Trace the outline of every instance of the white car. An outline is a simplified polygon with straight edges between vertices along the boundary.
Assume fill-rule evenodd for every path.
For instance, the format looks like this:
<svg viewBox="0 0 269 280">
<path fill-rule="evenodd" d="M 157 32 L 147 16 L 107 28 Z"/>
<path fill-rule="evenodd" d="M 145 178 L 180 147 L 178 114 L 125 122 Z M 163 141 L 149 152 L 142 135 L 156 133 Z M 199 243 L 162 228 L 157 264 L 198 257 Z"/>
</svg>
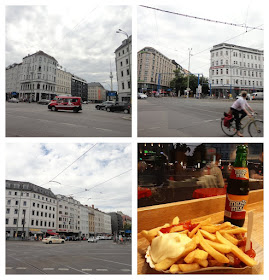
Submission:
<svg viewBox="0 0 269 280">
<path fill-rule="evenodd" d="M 142 93 L 138 93 L 138 99 L 147 99 L 148 96 L 146 94 Z"/>
<path fill-rule="evenodd" d="M 55 244 L 61 244 L 65 243 L 65 240 L 57 236 L 48 236 L 50 237 L 43 238 L 42 241 L 43 243 L 50 244 L 54 243 Z"/>
<path fill-rule="evenodd" d="M 13 103 L 19 103 L 19 100 L 16 98 L 12 98 L 8 100 L 8 102 Z"/>
<path fill-rule="evenodd" d="M 94 237 L 89 237 L 88 240 L 88 242 L 95 243 L 97 243 L 97 239 Z"/>
</svg>

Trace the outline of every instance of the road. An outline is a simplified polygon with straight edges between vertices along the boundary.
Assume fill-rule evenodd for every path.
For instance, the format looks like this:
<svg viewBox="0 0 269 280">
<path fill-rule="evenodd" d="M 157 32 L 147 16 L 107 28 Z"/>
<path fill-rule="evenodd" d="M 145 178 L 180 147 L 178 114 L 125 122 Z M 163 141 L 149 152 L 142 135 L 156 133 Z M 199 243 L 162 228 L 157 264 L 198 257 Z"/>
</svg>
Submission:
<svg viewBox="0 0 269 280">
<path fill-rule="evenodd" d="M 102 240 L 97 243 L 89 243 L 86 241 L 65 242 L 65 244 L 43 244 L 42 242 L 30 241 L 10 241 L 6 242 L 6 274 L 131 274 L 131 244 L 117 244 L 110 240 Z"/>
<path fill-rule="evenodd" d="M 131 137 L 131 119 L 130 115 L 119 112 L 111 113 L 113 112 L 99 111 L 95 109 L 95 104 L 83 104 L 83 110 L 78 113 L 67 111 L 63 111 L 53 112 L 47 109 L 47 105 L 41 105 L 34 103 L 6 103 L 6 136 L 9 137 Z"/>
<path fill-rule="evenodd" d="M 221 131 L 220 120 L 224 111 L 228 111 L 233 101 L 228 100 L 210 99 L 195 99 L 191 98 L 187 99 L 174 97 L 165 97 L 159 98 L 149 97 L 148 99 L 138 100 L 138 136 L 143 137 L 220 137 L 227 136 Z M 263 119 L 263 101 L 249 101 L 250 106 L 259 114 L 259 119 Z M 249 136 L 246 127 L 244 131 L 244 136 Z M 247 120 L 247 116 L 242 122 L 243 123 Z"/>
</svg>

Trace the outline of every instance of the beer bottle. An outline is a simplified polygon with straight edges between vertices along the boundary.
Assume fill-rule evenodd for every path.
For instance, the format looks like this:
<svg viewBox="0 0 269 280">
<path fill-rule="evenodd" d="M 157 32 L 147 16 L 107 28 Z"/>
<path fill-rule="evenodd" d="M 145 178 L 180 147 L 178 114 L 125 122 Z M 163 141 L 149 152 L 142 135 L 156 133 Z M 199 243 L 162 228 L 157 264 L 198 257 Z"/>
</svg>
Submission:
<svg viewBox="0 0 269 280">
<path fill-rule="evenodd" d="M 248 146 L 244 145 L 238 145 L 236 153 L 236 157 L 233 169 L 230 175 L 228 182 L 226 198 L 226 202 L 224 216 L 224 221 L 228 221 L 237 226 L 242 227 L 244 224 L 246 211 L 244 209 L 246 204 L 248 200 L 249 186 L 249 172 L 247 166 L 247 160 Z"/>
</svg>

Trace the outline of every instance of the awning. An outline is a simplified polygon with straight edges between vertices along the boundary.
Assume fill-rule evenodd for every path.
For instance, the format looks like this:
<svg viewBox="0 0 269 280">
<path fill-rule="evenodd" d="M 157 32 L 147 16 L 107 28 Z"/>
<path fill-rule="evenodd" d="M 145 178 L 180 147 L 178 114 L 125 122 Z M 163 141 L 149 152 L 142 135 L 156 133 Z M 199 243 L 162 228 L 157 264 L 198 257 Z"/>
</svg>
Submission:
<svg viewBox="0 0 269 280">
<path fill-rule="evenodd" d="M 54 232 L 50 230 L 47 230 L 47 234 L 54 235 L 59 235 L 59 233 Z"/>
</svg>

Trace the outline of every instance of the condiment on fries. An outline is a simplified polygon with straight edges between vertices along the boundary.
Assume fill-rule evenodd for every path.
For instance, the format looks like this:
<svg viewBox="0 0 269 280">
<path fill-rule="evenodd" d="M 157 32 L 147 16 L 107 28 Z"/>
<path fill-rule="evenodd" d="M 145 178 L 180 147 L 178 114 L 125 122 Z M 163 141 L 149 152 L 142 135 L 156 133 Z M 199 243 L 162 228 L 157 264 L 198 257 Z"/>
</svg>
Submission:
<svg viewBox="0 0 269 280">
<path fill-rule="evenodd" d="M 241 228 L 234 226 L 229 222 L 218 224 L 212 224 L 210 218 L 198 223 L 193 223 L 189 221 L 182 223 L 179 222 L 179 218 L 175 217 L 172 223 L 147 231 L 142 231 L 141 234 L 149 241 L 150 245 L 147 257 L 150 257 L 155 269 L 159 271 L 170 271 L 170 273 L 189 272 L 203 268 L 210 267 L 238 267 L 253 266 L 257 264 L 254 259 L 256 254 L 252 247 L 247 251 L 245 250 L 246 242 L 245 234 L 247 230 L 245 228 Z"/>
</svg>

